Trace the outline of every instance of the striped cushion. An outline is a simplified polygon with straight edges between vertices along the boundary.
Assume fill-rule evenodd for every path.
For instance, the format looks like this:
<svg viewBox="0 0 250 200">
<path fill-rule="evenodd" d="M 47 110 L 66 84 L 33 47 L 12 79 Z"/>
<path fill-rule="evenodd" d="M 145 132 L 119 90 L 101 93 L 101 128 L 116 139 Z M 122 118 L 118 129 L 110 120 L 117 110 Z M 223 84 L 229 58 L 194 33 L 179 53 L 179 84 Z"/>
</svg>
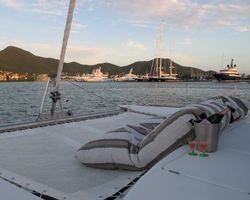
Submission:
<svg viewBox="0 0 250 200">
<path fill-rule="evenodd" d="M 100 138 L 90 142 L 83 146 L 77 151 L 75 155 L 78 160 L 86 165 L 94 167 L 109 168 L 121 168 L 118 166 L 133 166 L 133 164 L 130 159 L 129 156 L 129 152 L 128 150 L 134 146 L 132 142 L 131 134 L 129 132 L 125 131 L 123 132 L 114 132 L 106 134 Z"/>
<path fill-rule="evenodd" d="M 137 169 L 134 165 L 130 158 L 130 152 L 136 152 L 138 148 L 138 145 L 144 137 L 150 133 L 153 129 L 163 121 L 164 117 L 152 117 L 147 121 L 141 124 L 137 125 L 130 125 L 110 131 L 93 141 L 91 141 L 83 146 L 76 152 L 75 157 L 81 162 L 88 166 L 100 168 L 104 168 L 113 169 L 117 168 L 122 169 L 136 170 Z"/>
<path fill-rule="evenodd" d="M 150 121 L 145 122 L 138 125 L 131 125 L 111 131 L 105 134 L 100 138 L 90 142 L 85 145 L 77 151 L 76 156 L 78 160 L 86 165 L 94 167 L 114 169 L 115 168 L 131 170 L 137 170 L 146 168 L 161 159 L 164 152 L 170 152 L 178 146 L 186 142 L 186 140 L 179 140 L 192 133 L 192 126 L 188 121 L 195 118 L 194 112 L 200 110 L 196 109 L 184 109 L 177 112 L 168 118 L 164 120 L 161 118 L 151 118 Z"/>
<path fill-rule="evenodd" d="M 138 169 L 142 169 L 151 167 L 169 153 L 185 143 L 186 143 L 188 137 L 190 137 L 193 133 L 193 129 L 189 121 L 189 120 L 197 118 L 195 116 L 200 113 L 200 109 L 187 108 L 183 108 L 178 111 L 165 120 L 158 126 L 146 137 L 142 141 L 139 146 L 138 152 L 132 153 L 131 151 L 131 158 Z"/>
<path fill-rule="evenodd" d="M 235 121 L 241 119 L 245 117 L 248 111 L 248 109 L 240 99 L 234 97 L 228 96 L 222 96 L 218 97 L 221 98 L 224 103 L 225 104 L 230 106 L 234 108 L 236 112 L 232 113 L 234 120 Z"/>
<path fill-rule="evenodd" d="M 196 119 L 203 111 L 210 115 L 214 113 L 223 111 L 229 105 L 236 109 L 237 119 L 241 119 L 247 114 L 248 110 L 246 106 L 240 100 L 233 97 L 222 96 L 205 101 L 200 104 L 194 104 L 188 107 L 184 107 L 169 117 L 165 119 L 154 117 L 147 121 L 136 125 L 130 125 L 108 132 L 101 137 L 84 145 L 84 146 L 77 151 L 76 158 L 81 162 L 89 166 L 101 168 L 112 169 L 119 168 L 117 169 L 138 170 L 148 168 L 150 167 L 168 154 L 186 142 L 188 137 L 193 136 L 194 134 L 193 128 L 189 122 L 190 119 Z M 224 117 L 221 123 L 222 130 L 226 128 L 230 122 L 231 113 L 229 111 Z"/>
</svg>

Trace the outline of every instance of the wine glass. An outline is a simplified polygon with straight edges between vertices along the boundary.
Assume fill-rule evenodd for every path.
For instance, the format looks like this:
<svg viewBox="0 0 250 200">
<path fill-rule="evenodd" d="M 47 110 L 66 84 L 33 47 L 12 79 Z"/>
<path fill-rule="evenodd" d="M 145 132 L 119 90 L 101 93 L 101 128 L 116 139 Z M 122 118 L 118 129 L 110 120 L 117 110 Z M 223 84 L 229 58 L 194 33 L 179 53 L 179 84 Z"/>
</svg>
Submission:
<svg viewBox="0 0 250 200">
<path fill-rule="evenodd" d="M 210 156 L 206 153 L 208 149 L 208 142 L 206 141 L 202 141 L 198 143 L 200 144 L 199 145 L 202 152 L 203 153 L 199 154 L 201 157 L 206 157 Z"/>
<path fill-rule="evenodd" d="M 189 141 L 188 143 L 191 150 L 193 150 L 188 154 L 192 156 L 197 156 L 197 153 L 194 151 L 197 145 L 197 142 L 195 141 Z"/>
</svg>

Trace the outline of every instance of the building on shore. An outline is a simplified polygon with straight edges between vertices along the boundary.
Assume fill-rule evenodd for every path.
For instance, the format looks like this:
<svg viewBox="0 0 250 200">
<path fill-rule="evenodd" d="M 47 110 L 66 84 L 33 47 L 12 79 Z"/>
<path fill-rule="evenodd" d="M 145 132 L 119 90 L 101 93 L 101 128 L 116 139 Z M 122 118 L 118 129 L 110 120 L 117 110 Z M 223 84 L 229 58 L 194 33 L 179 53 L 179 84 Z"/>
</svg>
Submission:
<svg viewBox="0 0 250 200">
<path fill-rule="evenodd" d="M 7 77 L 6 72 L 2 71 L 0 71 L 0 81 L 6 81 L 7 79 Z"/>
<path fill-rule="evenodd" d="M 48 79 L 48 74 L 39 74 L 37 75 L 35 80 L 38 81 L 47 81 Z"/>
</svg>

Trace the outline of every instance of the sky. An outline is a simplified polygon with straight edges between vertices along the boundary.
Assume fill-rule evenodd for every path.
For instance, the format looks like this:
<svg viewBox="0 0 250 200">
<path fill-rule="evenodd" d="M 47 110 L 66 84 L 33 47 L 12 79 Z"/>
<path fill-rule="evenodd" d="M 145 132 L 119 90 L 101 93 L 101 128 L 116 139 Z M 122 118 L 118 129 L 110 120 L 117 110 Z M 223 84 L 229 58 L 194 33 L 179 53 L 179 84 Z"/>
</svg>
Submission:
<svg viewBox="0 0 250 200">
<path fill-rule="evenodd" d="M 152 60 L 156 55 L 156 41 L 159 34 L 160 23 L 164 21 L 163 42 L 163 56 L 172 58 L 176 62 L 185 66 L 197 67 L 203 70 L 213 70 L 218 71 L 226 66 L 234 58 L 235 62 L 239 67 L 240 72 L 250 74 L 250 0 L 77 0 L 66 57 L 67 62 L 75 61 L 84 64 L 92 64 L 108 62 L 121 66 L 127 65 L 137 61 Z M 59 58 L 69 0 L 0 0 L 0 51 L 10 45 L 17 46 L 40 56 L 46 57 Z"/>
</svg>

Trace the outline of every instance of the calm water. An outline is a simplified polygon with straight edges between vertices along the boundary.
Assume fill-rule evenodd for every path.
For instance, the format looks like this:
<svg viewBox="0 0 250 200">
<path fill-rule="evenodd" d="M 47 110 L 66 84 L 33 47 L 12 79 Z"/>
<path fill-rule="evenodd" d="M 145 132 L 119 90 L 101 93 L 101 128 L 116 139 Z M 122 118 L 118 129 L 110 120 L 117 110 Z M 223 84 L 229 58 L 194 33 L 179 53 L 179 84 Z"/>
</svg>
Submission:
<svg viewBox="0 0 250 200">
<path fill-rule="evenodd" d="M 86 90 L 83 90 L 67 82 L 61 82 L 60 90 L 63 96 L 62 101 L 63 106 L 66 110 L 70 109 L 75 113 L 88 113 L 115 109 L 120 104 L 139 104 L 141 105 L 156 104 L 171 106 L 182 106 L 192 103 L 196 103 L 211 97 L 219 95 L 235 95 L 250 102 L 250 84 L 246 83 L 225 83 L 203 82 L 194 82 L 186 83 L 182 82 L 178 83 L 153 83 L 121 82 L 99 83 L 75 83 L 77 84 Z M 46 82 L 12 82 L 10 83 L 0 83 L 0 125 L 32 121 L 36 120 L 38 114 Z M 47 96 L 44 108 L 44 113 L 49 112 L 51 101 Z M 86 91 L 93 92 L 102 98 L 100 98 Z"/>
</svg>

